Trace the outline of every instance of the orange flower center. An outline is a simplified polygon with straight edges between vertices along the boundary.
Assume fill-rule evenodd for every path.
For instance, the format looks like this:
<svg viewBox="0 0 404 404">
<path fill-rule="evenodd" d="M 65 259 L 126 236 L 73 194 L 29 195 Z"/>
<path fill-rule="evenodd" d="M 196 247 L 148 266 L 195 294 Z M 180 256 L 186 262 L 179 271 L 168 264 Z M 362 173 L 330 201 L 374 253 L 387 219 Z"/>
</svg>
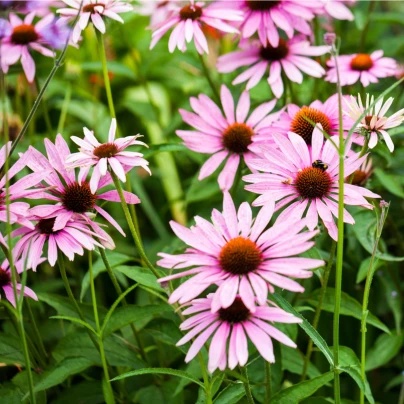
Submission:
<svg viewBox="0 0 404 404">
<path fill-rule="evenodd" d="M 254 134 L 253 130 L 250 127 L 243 123 L 235 123 L 231 125 L 224 131 L 222 141 L 225 148 L 234 153 L 242 154 L 248 152 L 248 147 L 252 142 L 252 137 Z"/>
<path fill-rule="evenodd" d="M 94 3 L 92 4 L 88 4 L 83 7 L 83 12 L 89 12 L 93 14 L 97 12 L 95 9 L 97 7 L 102 7 L 104 11 L 105 7 L 105 4 L 101 3 Z"/>
<path fill-rule="evenodd" d="M 118 153 L 118 149 L 116 145 L 113 143 L 107 143 L 99 146 L 94 149 L 93 153 L 96 157 L 101 158 L 109 158 L 114 156 Z"/>
<path fill-rule="evenodd" d="M 180 10 L 180 18 L 183 20 L 192 19 L 190 20 L 195 20 L 199 19 L 202 15 L 202 8 L 198 6 L 194 5 L 187 5 Z"/>
<path fill-rule="evenodd" d="M 327 196 L 331 189 L 332 181 L 330 175 L 325 171 L 319 168 L 312 167 L 308 167 L 299 172 L 295 180 L 295 186 L 298 192 L 303 199 L 310 199 L 321 198 Z"/>
<path fill-rule="evenodd" d="M 306 143 L 310 145 L 312 140 L 312 136 L 314 128 L 313 124 L 321 123 L 323 129 L 326 133 L 330 133 L 331 126 L 329 118 L 322 112 L 314 108 L 308 107 L 302 107 L 300 111 L 296 113 L 291 123 L 290 130 L 299 135 L 304 139 Z"/>
<path fill-rule="evenodd" d="M 247 0 L 246 3 L 250 10 L 255 11 L 267 11 L 281 3 L 281 0 L 276 0 L 272 1 L 262 0 L 263 1 L 257 0 Z"/>
<path fill-rule="evenodd" d="M 353 70 L 360 71 L 366 71 L 371 69 L 373 65 L 373 61 L 370 56 L 371 55 L 365 54 L 357 54 L 351 61 L 351 67 Z"/>
<path fill-rule="evenodd" d="M 278 61 L 284 59 L 288 54 L 289 50 L 288 45 L 286 40 L 280 38 L 279 42 L 278 47 L 273 47 L 269 44 L 268 43 L 266 47 L 261 47 L 260 54 L 261 58 L 268 61 Z"/>
<path fill-rule="evenodd" d="M 219 313 L 219 318 L 225 322 L 233 324 L 242 322 L 248 320 L 250 315 L 250 311 L 244 304 L 240 297 L 236 297 L 232 305 L 225 309 L 221 308 L 218 313 Z"/>
<path fill-rule="evenodd" d="M 85 182 L 81 184 L 76 182 L 66 186 L 63 193 L 62 198 L 62 203 L 66 209 L 76 213 L 84 213 L 92 209 L 95 205 L 96 197 L 91 191 L 89 185 Z"/>
<path fill-rule="evenodd" d="M 23 24 L 18 26 L 14 27 L 13 31 L 11 35 L 11 41 L 13 44 L 20 45 L 26 45 L 32 42 L 33 42 L 37 41 L 39 37 L 35 30 L 35 26 L 27 24 Z"/>
<path fill-rule="evenodd" d="M 0 268 L 0 286 L 2 287 L 8 285 L 11 281 L 11 277 L 9 271 L 7 271 L 3 269 Z"/>
<path fill-rule="evenodd" d="M 43 234 L 49 235 L 54 233 L 53 228 L 56 218 L 52 218 L 48 219 L 43 219 L 38 222 L 36 226 L 37 230 L 39 230 L 40 233 Z"/>
<path fill-rule="evenodd" d="M 223 247 L 220 253 L 219 260 L 222 269 L 226 272 L 237 275 L 246 274 L 256 270 L 262 261 L 262 256 L 260 251 L 255 243 L 249 239 L 238 237 L 227 242 Z"/>
</svg>

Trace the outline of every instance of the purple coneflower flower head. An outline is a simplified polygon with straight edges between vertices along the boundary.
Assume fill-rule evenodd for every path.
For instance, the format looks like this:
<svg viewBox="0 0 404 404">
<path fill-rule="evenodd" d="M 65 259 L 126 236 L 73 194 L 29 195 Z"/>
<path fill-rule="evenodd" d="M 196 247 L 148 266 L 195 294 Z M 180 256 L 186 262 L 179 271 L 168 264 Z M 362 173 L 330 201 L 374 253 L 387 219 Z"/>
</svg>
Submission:
<svg viewBox="0 0 404 404">
<path fill-rule="evenodd" d="M 280 39 L 277 46 L 273 46 L 268 43 L 263 45 L 258 41 L 244 42 L 241 46 L 243 50 L 233 52 L 219 57 L 217 66 L 220 73 L 229 73 L 243 66 L 251 66 L 237 77 L 231 84 L 238 84 L 247 81 L 247 91 L 257 85 L 269 69 L 268 83 L 275 97 L 280 98 L 284 92 L 284 87 L 281 75 L 283 69 L 289 80 L 301 84 L 303 80 L 302 71 L 314 77 L 322 77 L 326 72 L 319 63 L 309 58 L 308 56 L 318 56 L 327 53 L 329 50 L 328 46 L 310 46 L 310 42 L 306 40 L 303 36 L 297 36 L 289 40 Z"/>
<path fill-rule="evenodd" d="M 8 260 L 4 260 L 0 267 L 0 286 L 3 290 L 5 296 L 8 301 L 16 308 L 16 304 L 12 280 L 12 276 Z M 26 286 L 24 286 L 23 292 L 24 296 L 30 297 L 35 300 L 39 300 L 33 290 Z M 24 268 L 24 260 L 20 260 L 15 263 L 15 267 L 19 275 L 25 270 L 30 268 Z M 16 283 L 17 293 L 19 297 L 20 295 L 22 287 L 21 283 Z M 38 263 L 40 264 L 46 260 L 42 257 Z"/>
<path fill-rule="evenodd" d="M 323 6 L 322 10 L 316 13 L 325 14 L 333 18 L 340 20 L 344 20 L 353 21 L 354 19 L 354 15 L 350 10 L 345 3 L 351 3 L 349 4 L 355 3 L 355 0 L 320 0 Z"/>
<path fill-rule="evenodd" d="M 0 4 L 0 10 L 16 12 L 26 14 L 31 12 L 35 12 L 37 16 L 45 16 L 50 13 L 50 7 L 57 7 L 61 5 L 61 1 L 47 0 L 2 0 Z"/>
<path fill-rule="evenodd" d="M 320 2 L 315 0 L 303 2 L 300 0 L 279 0 L 275 1 L 271 0 L 244 0 L 236 3 L 239 9 L 244 11 L 244 20 L 240 28 L 241 33 L 243 38 L 250 38 L 257 32 L 261 42 L 265 47 L 268 43 L 274 47 L 278 47 L 280 36 L 279 38 L 278 27 L 287 34 L 288 38 L 292 38 L 295 30 L 305 35 L 311 35 L 311 29 L 309 23 L 315 16 L 316 11 L 318 12 L 322 10 L 322 6 Z"/>
<path fill-rule="evenodd" d="M 364 54 L 342 55 L 337 57 L 338 66 L 340 78 L 340 82 L 342 86 L 355 84 L 359 80 L 364 87 L 368 86 L 371 83 L 377 83 L 379 78 L 383 78 L 393 76 L 396 74 L 397 64 L 395 60 L 387 57 L 383 57 L 384 52 L 382 50 L 378 50 L 370 54 Z M 331 58 L 327 63 L 330 68 L 327 73 L 326 80 L 333 83 L 337 83 L 337 73 L 335 65 L 335 59 Z"/>
<path fill-rule="evenodd" d="M 79 20 L 74 29 L 72 35 L 73 42 L 77 43 L 80 37 L 81 33 L 87 26 L 90 20 L 90 18 L 95 28 L 99 30 L 103 35 L 106 31 L 104 19 L 106 17 L 124 23 L 123 19 L 118 14 L 131 11 L 133 7 L 125 1 L 113 0 L 83 0 L 82 8 L 81 8 Z M 63 17 L 69 19 L 74 19 L 77 15 L 79 13 L 81 2 L 80 0 L 63 0 L 63 2 L 71 8 L 61 8 L 56 11 Z"/>
<path fill-rule="evenodd" d="M 225 165 L 218 178 L 219 187 L 223 190 L 229 190 L 233 184 L 234 180 L 241 159 L 242 157 L 249 167 L 249 161 L 256 156 L 256 152 L 261 149 L 257 145 L 271 140 L 272 135 L 268 128 L 278 117 L 280 112 L 270 114 L 276 103 L 276 99 L 258 106 L 248 117 L 250 108 L 250 98 L 248 92 L 243 92 L 236 108 L 232 96 L 228 88 L 222 84 L 221 93 L 221 102 L 225 115 L 224 117 L 220 109 L 208 96 L 202 94 L 197 98 L 191 97 L 190 102 L 195 113 L 180 109 L 180 114 L 185 122 L 196 129 L 196 131 L 182 130 L 177 130 L 176 134 L 183 139 L 186 146 L 193 151 L 212 155 L 201 167 L 199 178 L 201 180 L 209 176 L 227 159 Z"/>
<path fill-rule="evenodd" d="M 125 151 L 126 148 L 133 145 L 142 145 L 148 147 L 144 142 L 136 140 L 140 135 L 115 139 L 116 129 L 117 128 L 116 119 L 112 119 L 108 137 L 108 142 L 101 144 L 95 137 L 93 132 L 83 127 L 84 135 L 84 140 L 73 135 L 71 138 L 79 147 L 80 152 L 72 154 L 66 158 L 66 167 L 69 168 L 79 167 L 83 169 L 78 177 L 85 178 L 90 167 L 94 167 L 89 185 L 93 195 L 97 190 L 100 179 L 107 174 L 108 168 L 115 173 L 122 182 L 126 182 L 126 171 L 124 166 L 132 167 L 141 166 L 151 175 L 148 165 L 149 164 L 143 157 L 143 153 Z"/>
<path fill-rule="evenodd" d="M 357 98 L 351 96 L 349 101 L 345 100 L 346 105 L 345 108 L 344 113 L 348 116 L 355 122 L 367 110 L 367 114 L 361 121 L 357 128 L 360 131 L 365 131 L 365 135 L 370 137 L 369 138 L 368 148 L 374 148 L 378 141 L 380 135 L 383 138 L 390 152 L 394 152 L 394 145 L 389 134 L 386 130 L 396 127 L 402 124 L 404 120 L 404 108 L 398 111 L 389 117 L 385 116 L 392 103 L 395 98 L 390 97 L 384 104 L 384 100 L 382 97 L 370 110 L 369 107 L 374 101 L 374 96 L 367 95 L 365 104 L 362 103 L 361 95 L 360 97 L 359 93 Z"/>
<path fill-rule="evenodd" d="M 360 186 L 364 186 L 370 177 L 373 173 L 373 167 L 372 158 L 368 157 L 357 170 L 355 170 L 353 174 L 352 181 L 350 181 L 351 184 Z"/>
<path fill-rule="evenodd" d="M 47 258 L 50 265 L 54 266 L 58 257 L 58 251 L 61 251 L 70 261 L 74 261 L 74 254 L 83 255 L 85 250 L 94 250 L 96 246 L 104 248 L 95 238 L 102 240 L 104 235 L 91 230 L 87 221 L 80 219 L 71 219 L 66 223 L 64 228 L 56 231 L 53 230 L 56 218 L 42 219 L 31 215 L 30 220 L 37 222 L 33 229 L 24 226 L 15 230 L 10 234 L 12 238 L 22 236 L 17 242 L 13 250 L 13 255 L 15 260 L 20 259 L 27 263 L 27 267 L 31 268 L 35 271 L 40 262 L 45 243 L 48 243 Z"/>
<path fill-rule="evenodd" d="M 248 349 L 248 339 L 252 342 L 260 354 L 267 362 L 275 363 L 272 338 L 289 347 L 296 348 L 296 344 L 287 336 L 272 324 L 277 323 L 300 323 L 302 320 L 287 312 L 277 307 L 271 302 L 259 307 L 253 312 L 244 304 L 241 296 L 236 296 L 232 304 L 228 307 L 212 313 L 213 295 L 209 294 L 206 298 L 195 299 L 183 313 L 185 315 L 192 315 L 179 326 L 182 331 L 191 330 L 176 344 L 179 346 L 191 341 L 192 338 L 196 337 L 186 355 L 185 362 L 191 361 L 203 347 L 210 337 L 212 337 L 209 349 L 208 371 L 212 373 L 218 368 L 223 371 L 226 367 L 233 369 L 238 365 L 243 366 L 247 363 L 249 354 Z"/>
<path fill-rule="evenodd" d="M 185 271 L 158 280 L 162 282 L 191 275 L 193 276 L 180 285 L 170 296 L 169 302 L 173 303 L 178 301 L 182 304 L 193 299 L 214 283 L 219 286 L 212 300 L 212 312 L 216 312 L 221 308 L 229 308 L 238 294 L 245 305 L 253 313 L 256 309 L 256 300 L 261 306 L 266 303 L 268 292 L 274 293 L 274 286 L 296 292 L 303 292 L 304 288 L 299 283 L 289 278 L 309 278 L 313 273 L 308 270 L 322 266 L 324 262 L 316 259 L 302 258 L 294 256 L 310 249 L 315 243 L 309 240 L 319 232 L 315 231 L 299 233 L 306 225 L 304 220 L 294 222 L 277 220 L 275 224 L 266 231 L 264 231 L 271 219 L 274 209 L 274 203 L 268 203 L 253 220 L 251 206 L 246 202 L 242 203 L 237 212 L 229 192 L 224 192 L 223 213 L 215 209 L 212 213 L 212 223 L 198 216 L 195 217 L 196 225 L 188 229 L 172 220 L 170 224 L 175 234 L 190 247 L 183 254 L 175 255 L 160 253 L 161 259 L 157 264 L 165 268 L 180 269 L 193 267 Z"/>
<path fill-rule="evenodd" d="M 11 28 L 9 34 L 2 39 L 1 50 L 2 55 L 1 58 L 3 72 L 7 72 L 9 66 L 16 63 L 21 59 L 21 63 L 27 79 L 30 83 L 34 80 L 36 68 L 34 60 L 30 54 L 30 50 L 34 50 L 48 57 L 54 57 L 54 52 L 46 47 L 48 44 L 44 35 L 49 24 L 53 22 L 54 18 L 53 14 L 49 14 L 34 25 L 33 22 L 35 15 L 35 11 L 25 16 L 23 21 L 17 15 L 10 13 L 9 17 L 9 21 Z"/>
<path fill-rule="evenodd" d="M 51 173 L 44 179 L 45 185 L 40 184 L 41 193 L 35 196 L 44 198 L 57 203 L 53 205 L 41 205 L 31 208 L 30 213 L 43 219 L 56 218 L 52 231 L 57 231 L 63 228 L 70 219 L 76 216 L 88 221 L 93 228 L 94 223 L 96 232 L 100 230 L 98 225 L 91 220 L 95 212 L 99 213 L 123 235 L 125 234 L 120 226 L 110 214 L 96 203 L 100 201 L 109 201 L 120 202 L 120 197 L 116 190 L 102 192 L 101 190 L 112 183 L 112 179 L 109 173 L 100 179 L 95 192 L 91 191 L 89 184 L 86 180 L 86 176 L 77 178 L 75 169 L 66 169 L 64 162 L 70 154 L 70 150 L 66 142 L 59 133 L 54 144 L 46 138 L 44 142 L 48 159 L 38 151 L 31 147 L 28 152 L 31 156 L 26 165 L 35 172 L 47 171 Z M 125 200 L 129 204 L 141 203 L 137 195 L 124 191 Z M 110 245 L 114 245 L 112 240 L 106 233 L 103 237 L 108 239 Z M 125 165 L 125 170 L 131 168 Z"/>
<path fill-rule="evenodd" d="M 176 6 L 175 11 L 164 21 L 150 28 L 153 30 L 150 48 L 151 50 L 157 43 L 171 28 L 175 26 L 170 36 L 168 47 L 171 54 L 177 48 L 183 52 L 186 50 L 186 43 L 190 43 L 192 39 L 199 54 L 209 53 L 207 40 L 202 30 L 202 25 L 205 24 L 218 30 L 227 33 L 239 33 L 232 23 L 242 21 L 242 12 L 233 9 L 232 5 L 226 2 L 214 2 L 207 5 L 202 2 L 195 2 L 191 0 L 188 4 L 182 7 Z"/>
<path fill-rule="evenodd" d="M 297 220 L 305 216 L 307 220 L 307 226 L 311 231 L 317 226 L 319 215 L 333 240 L 337 240 L 337 228 L 333 218 L 338 216 L 339 168 L 339 155 L 331 140 L 324 141 L 324 136 L 321 130 L 316 126 L 312 136 L 311 148 L 310 149 L 302 137 L 290 131 L 287 136 L 274 134 L 274 138 L 278 148 L 265 148 L 264 157 L 253 162 L 253 168 L 263 172 L 244 176 L 243 180 L 253 184 L 245 186 L 246 190 L 262 195 L 253 202 L 253 206 L 260 206 L 279 201 L 275 210 L 288 206 L 278 217 L 277 221 Z M 364 188 L 350 184 L 344 184 L 344 204 L 349 205 L 358 205 L 370 209 L 374 208 L 364 197 L 379 198 L 380 196 Z M 344 177 L 348 177 L 358 169 L 368 156 L 359 157 L 360 153 L 354 153 L 346 159 L 344 169 Z M 354 219 L 346 209 L 344 209 L 344 223 L 355 224 Z M 333 137 L 333 141 L 338 147 L 338 137 Z M 350 143 L 346 147 L 346 156 L 350 151 Z"/>
</svg>

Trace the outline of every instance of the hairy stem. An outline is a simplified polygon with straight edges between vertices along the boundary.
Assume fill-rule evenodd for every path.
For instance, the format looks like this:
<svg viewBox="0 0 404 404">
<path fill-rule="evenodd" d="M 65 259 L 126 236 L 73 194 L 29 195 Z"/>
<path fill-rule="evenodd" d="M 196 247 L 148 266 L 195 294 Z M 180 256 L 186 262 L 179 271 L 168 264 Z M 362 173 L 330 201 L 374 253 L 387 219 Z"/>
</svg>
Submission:
<svg viewBox="0 0 404 404">
<path fill-rule="evenodd" d="M 254 404 L 254 400 L 252 394 L 248 376 L 247 370 L 246 366 L 240 366 L 239 368 L 241 374 L 245 380 L 243 383 L 245 391 L 248 404 Z"/>
<path fill-rule="evenodd" d="M 210 74 L 208 66 L 207 66 L 204 58 L 203 55 L 202 55 L 198 53 L 198 54 L 201 64 L 203 72 L 212 90 L 214 97 L 219 104 L 220 105 L 221 105 L 220 96 L 218 89 L 216 87 Z"/>
<path fill-rule="evenodd" d="M 265 386 L 266 390 L 265 397 L 265 403 L 269 403 L 270 398 L 272 394 L 272 390 L 271 371 L 271 366 L 270 362 L 266 361 L 265 362 Z"/>
</svg>

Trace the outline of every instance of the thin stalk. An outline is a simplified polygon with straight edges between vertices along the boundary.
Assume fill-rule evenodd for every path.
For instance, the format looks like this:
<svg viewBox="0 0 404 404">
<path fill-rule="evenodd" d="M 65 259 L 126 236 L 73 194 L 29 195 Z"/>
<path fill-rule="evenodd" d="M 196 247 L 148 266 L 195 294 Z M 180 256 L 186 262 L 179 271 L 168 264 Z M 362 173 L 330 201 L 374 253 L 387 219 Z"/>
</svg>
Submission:
<svg viewBox="0 0 404 404">
<path fill-rule="evenodd" d="M 64 100 L 62 106 L 58 124 L 57 129 L 57 133 L 62 133 L 63 131 L 67 115 L 67 110 L 71 99 L 72 89 L 72 84 L 68 83 L 66 91 Z"/>
<path fill-rule="evenodd" d="M 201 368 L 204 381 L 206 397 L 206 404 L 212 404 L 211 389 L 209 378 L 208 374 L 206 370 L 206 365 L 204 360 L 202 354 L 199 353 L 198 356 L 200 363 Z"/>
<path fill-rule="evenodd" d="M 266 361 L 265 362 L 265 385 L 266 389 L 265 398 L 265 403 L 269 403 L 270 398 L 272 394 L 272 390 L 271 371 L 271 366 L 270 362 Z"/>
<path fill-rule="evenodd" d="M 106 55 L 104 42 L 102 33 L 96 29 L 95 31 L 96 33 L 99 53 L 101 58 L 103 73 L 104 82 L 110 113 L 112 118 L 116 118 L 116 115 L 114 105 L 111 88 L 108 72 Z"/>
<path fill-rule="evenodd" d="M 47 130 L 47 133 L 54 138 L 56 136 L 53 134 L 51 121 L 50 119 L 49 112 L 46 100 L 44 98 L 42 101 L 42 108 L 45 122 Z M 37 91 L 39 91 L 39 87 L 40 88 L 38 76 L 35 76 L 35 86 Z"/>
<path fill-rule="evenodd" d="M 35 339 L 37 343 L 40 353 L 44 358 L 48 358 L 48 355 L 45 348 L 42 337 L 37 326 L 31 307 L 29 300 L 26 300 L 26 305 L 28 309 L 28 314 L 30 322 L 32 325 L 34 333 Z"/>
<path fill-rule="evenodd" d="M 322 306 L 324 299 L 328 283 L 329 277 L 334 259 L 337 243 L 333 240 L 331 247 L 329 258 L 327 265 L 324 272 L 322 285 L 318 303 L 316 308 L 312 325 L 314 329 L 318 330 L 317 329 L 319 322 L 322 309 Z M 308 345 L 306 353 L 301 381 L 304 381 L 307 375 L 308 365 L 309 365 L 313 349 L 313 341 L 314 340 L 310 339 Z"/>
<path fill-rule="evenodd" d="M 115 173 L 111 169 L 110 173 L 112 178 L 114 182 L 115 187 L 120 197 L 124 214 L 137 249 L 138 249 L 140 257 L 143 259 L 147 266 L 156 277 L 159 278 L 161 277 L 150 261 L 147 256 L 145 252 L 142 244 L 131 217 L 128 206 L 124 197 L 123 191 L 120 182 Z"/>
<path fill-rule="evenodd" d="M 217 102 L 221 105 L 220 96 L 215 84 L 214 83 L 212 78 L 210 74 L 208 66 L 207 66 L 204 58 L 203 55 L 202 55 L 198 53 L 199 58 L 201 63 L 203 72 L 212 90 L 214 96 Z"/>
<path fill-rule="evenodd" d="M 134 224 L 136 230 L 139 235 L 140 240 L 142 240 L 141 237 L 139 229 L 139 225 L 137 216 L 135 204 L 131 204 L 130 203 L 129 208 Z M 127 174 L 126 177 L 127 178 L 126 185 L 126 191 L 132 193 L 132 186 L 130 181 L 129 174 Z"/>
<path fill-rule="evenodd" d="M 399 397 L 398 404 L 404 404 L 404 371 L 403 373 L 403 379 L 401 385 L 400 393 Z"/>
<path fill-rule="evenodd" d="M 93 252 L 89 251 L 89 267 L 90 283 L 92 302 L 97 333 L 98 333 L 98 342 L 102 365 L 107 388 L 109 391 L 109 395 L 112 400 L 111 403 L 115 403 L 114 393 L 111 385 L 107 362 L 105 352 L 102 335 L 101 336 L 100 329 L 101 331 L 98 313 L 95 289 L 92 261 L 92 253 Z"/>
<path fill-rule="evenodd" d="M 248 376 L 247 370 L 246 366 L 240 366 L 239 368 L 241 374 L 246 381 L 244 382 L 243 383 L 245 391 L 248 404 L 254 404 L 254 400 L 252 394 Z"/>
<path fill-rule="evenodd" d="M 110 265 L 104 249 L 100 248 L 99 251 L 102 259 L 107 270 L 109 276 L 118 295 L 119 296 L 123 294 L 122 290 L 120 286 Z M 135 339 L 137 342 L 139 350 L 143 360 L 147 363 L 147 359 L 143 344 L 141 340 L 138 332 L 135 326 L 132 322 L 130 326 Z M 122 300 L 122 304 L 126 307 L 128 304 L 125 296 Z"/>
</svg>

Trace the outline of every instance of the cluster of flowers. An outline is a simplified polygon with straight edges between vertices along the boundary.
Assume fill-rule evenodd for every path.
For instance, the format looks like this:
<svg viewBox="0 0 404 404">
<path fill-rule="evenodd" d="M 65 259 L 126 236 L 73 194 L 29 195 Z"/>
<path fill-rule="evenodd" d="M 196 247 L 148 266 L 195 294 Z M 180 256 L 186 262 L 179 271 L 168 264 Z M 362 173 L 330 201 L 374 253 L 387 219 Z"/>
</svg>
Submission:
<svg viewBox="0 0 404 404">
<path fill-rule="evenodd" d="M 219 106 L 205 94 L 189 99 L 193 112 L 179 110 L 183 120 L 196 130 L 180 130 L 176 132 L 190 150 L 212 155 L 201 168 L 199 180 L 212 174 L 225 162 L 217 181 L 223 192 L 223 213 L 213 209 L 211 222 L 195 216 L 196 225 L 189 229 L 171 221 L 173 232 L 190 247 L 183 254 L 173 255 L 162 253 L 158 264 L 164 268 L 188 270 L 160 279 L 160 283 L 190 276 L 170 296 L 170 302 L 189 305 L 184 314 L 193 315 L 181 325 L 181 330 L 191 330 L 177 344 L 183 344 L 195 338 L 185 360 L 191 360 L 211 336 L 209 371 L 245 365 L 248 359 L 247 335 L 267 362 L 275 361 L 271 337 L 293 348 L 296 343 L 269 323 L 299 323 L 299 319 L 276 306 L 268 297 L 277 287 L 294 292 L 303 292 L 303 287 L 291 278 L 302 279 L 310 277 L 313 269 L 323 266 L 324 261 L 298 256 L 314 246 L 313 237 L 318 234 L 319 218 L 331 237 L 337 240 L 337 230 L 334 218 L 338 216 L 339 166 L 338 146 L 339 116 L 337 94 L 323 103 L 317 100 L 306 106 L 289 105 L 274 113 L 276 99 L 258 106 L 250 114 L 250 99 L 248 91 L 258 83 L 269 69 L 268 82 L 276 98 L 283 94 L 282 69 L 289 81 L 302 83 L 304 73 L 321 78 L 327 71 L 309 56 L 325 55 L 330 46 L 312 46 L 306 37 L 311 35 L 310 22 L 317 14 L 351 20 L 353 15 L 342 1 L 315 0 L 308 2 L 297 0 L 259 1 L 244 0 L 232 2 L 164 2 L 153 4 L 153 10 L 158 10 L 160 20 L 152 24 L 152 48 L 172 28 L 168 49 L 186 51 L 186 44 L 193 41 L 199 54 L 208 53 L 208 43 L 203 30 L 207 25 L 225 33 L 239 34 L 241 50 L 219 57 L 218 70 L 224 73 L 252 65 L 234 80 L 233 84 L 248 82 L 236 106 L 230 90 L 222 85 Z M 141 143 L 134 136 L 115 140 L 116 123 L 113 119 L 107 144 L 100 144 L 90 130 L 84 129 L 85 139 L 71 137 L 80 147 L 80 153 L 71 154 L 62 136 L 58 135 L 55 144 L 45 139 L 47 158 L 31 147 L 8 172 L 9 180 L 25 166 L 34 171 L 8 188 L 10 203 L 10 221 L 20 226 L 11 236 L 21 236 L 13 250 L 14 259 L 34 270 L 41 261 L 44 244 L 48 243 L 47 259 L 51 265 L 56 264 L 58 249 L 69 258 L 95 248 L 113 248 L 114 242 L 94 219 L 94 210 L 124 234 L 117 222 L 97 204 L 97 200 L 120 201 L 116 191 L 98 192 L 111 182 L 111 169 L 122 182 L 132 166 L 148 167 L 141 153 L 123 151 L 128 146 Z M 374 147 L 381 136 L 392 152 L 394 146 L 386 130 L 401 124 L 404 118 L 404 110 L 386 118 L 392 98 L 384 103 L 381 99 L 359 125 L 358 133 L 347 142 L 344 177 L 360 177 L 361 181 L 344 185 L 344 204 L 373 208 L 367 199 L 380 197 L 362 186 L 370 169 L 366 154 L 352 150 L 352 141 Z M 10 21 L 1 32 L 2 57 L 1 66 L 5 71 L 20 58 L 28 79 L 33 79 L 35 68 L 29 48 L 53 57 L 53 52 L 44 47 L 46 41 L 45 29 L 55 16 L 46 16 L 33 27 L 34 14 L 28 14 L 24 20 L 10 13 Z M 396 63 L 378 51 L 371 54 L 344 55 L 328 61 L 327 81 L 336 82 L 336 62 L 342 72 L 343 86 L 360 80 L 363 86 L 396 73 Z M 123 22 L 118 14 L 132 9 L 127 3 L 114 0 L 63 0 L 70 7 L 58 9 L 63 24 L 79 17 L 71 37 L 74 44 L 90 21 L 100 32 L 105 33 L 105 17 Z M 259 195 L 252 205 L 262 207 L 254 219 L 249 203 L 243 202 L 237 210 L 229 193 L 238 170 L 244 162 L 251 172 L 242 179 L 249 184 L 244 189 Z M 373 100 L 346 99 L 342 131 L 346 134 Z M 0 278 L 7 297 L 12 301 L 9 270 L 4 263 Z M 20 198 L 46 199 L 54 203 L 31 208 L 28 204 L 14 201 Z M 3 177 L 0 220 L 7 220 Z M 127 203 L 138 203 L 139 199 L 133 194 L 125 193 Z M 354 224 L 354 218 L 344 209 L 344 222 Z M 4 164 L 10 144 L 1 149 Z M 210 288 L 215 291 L 204 298 L 198 297 Z M 271 227 L 267 227 L 276 213 L 276 219 Z M 287 39 L 280 37 L 278 29 L 284 32 Z M 35 296 L 31 290 L 25 289 L 27 295 Z M 73 170 L 80 166 L 78 177 Z"/>
</svg>

